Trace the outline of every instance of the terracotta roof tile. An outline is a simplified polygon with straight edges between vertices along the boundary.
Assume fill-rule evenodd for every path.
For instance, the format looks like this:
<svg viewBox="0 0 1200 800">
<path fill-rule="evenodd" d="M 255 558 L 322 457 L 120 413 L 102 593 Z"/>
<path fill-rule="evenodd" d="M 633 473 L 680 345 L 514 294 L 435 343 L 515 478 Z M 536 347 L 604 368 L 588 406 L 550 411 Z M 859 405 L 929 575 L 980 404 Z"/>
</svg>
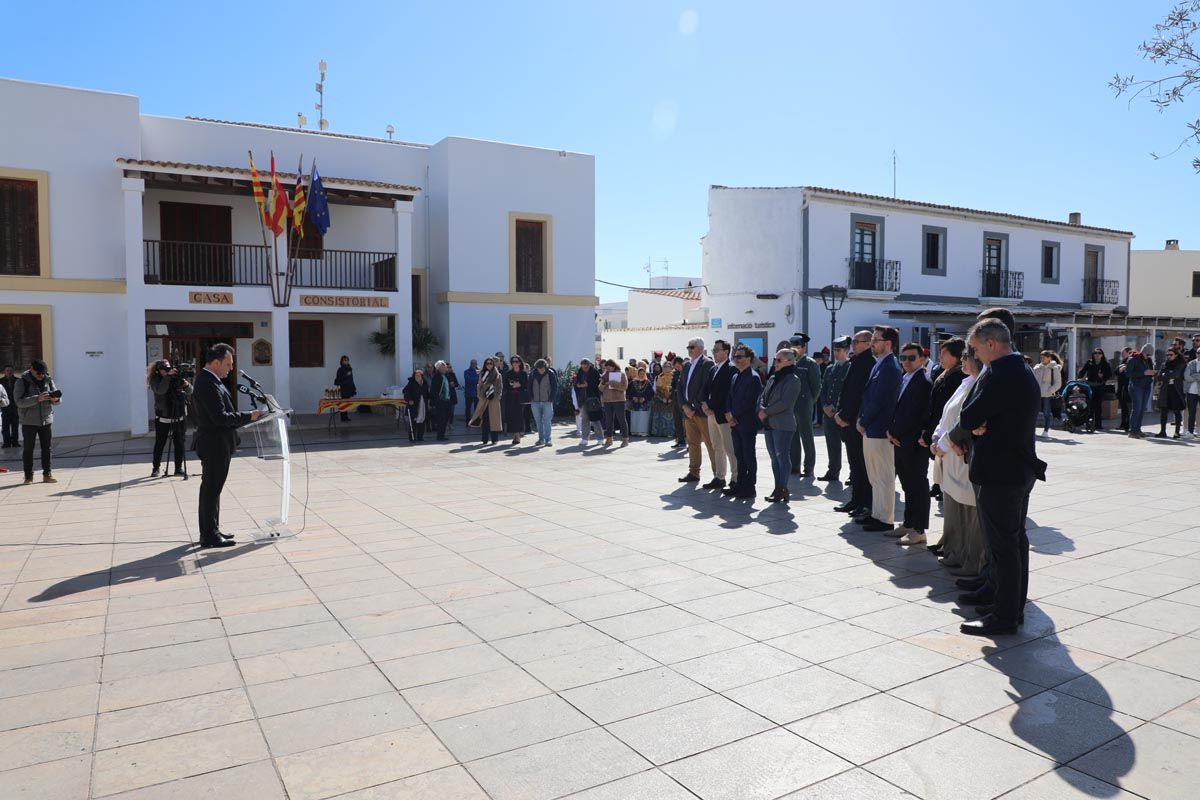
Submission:
<svg viewBox="0 0 1200 800">
<path fill-rule="evenodd" d="M 688 300 L 700 300 L 701 296 L 699 290 L 675 289 L 640 288 L 631 290 L 633 291 L 643 293 L 653 294 Z"/>
</svg>

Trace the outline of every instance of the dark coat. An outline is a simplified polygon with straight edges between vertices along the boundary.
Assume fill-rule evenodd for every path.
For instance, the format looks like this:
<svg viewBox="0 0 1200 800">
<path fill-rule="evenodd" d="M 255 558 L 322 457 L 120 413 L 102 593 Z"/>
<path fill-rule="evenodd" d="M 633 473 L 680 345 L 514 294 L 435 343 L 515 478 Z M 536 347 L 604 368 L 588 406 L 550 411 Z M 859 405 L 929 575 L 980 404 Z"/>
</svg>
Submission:
<svg viewBox="0 0 1200 800">
<path fill-rule="evenodd" d="M 1155 378 L 1159 388 L 1156 407 L 1161 410 L 1182 411 L 1185 407 L 1184 384 L 1183 378 L 1187 363 L 1185 359 L 1177 356 L 1174 361 L 1166 360 Z"/>
<path fill-rule="evenodd" d="M 1110 364 L 1105 360 L 1098 362 L 1089 359 L 1078 371 L 1078 378 L 1093 386 L 1103 384 L 1112 378 L 1113 372 Z"/>
<path fill-rule="evenodd" d="M 844 381 L 838 403 L 837 414 L 845 422 L 853 427 L 857 422 L 867 382 L 875 363 L 871 351 L 867 349 L 851 358 L 849 370 Z"/>
<path fill-rule="evenodd" d="M 479 370 L 469 367 L 464 373 L 464 388 L 466 397 L 473 398 L 477 397 L 477 393 L 479 381 Z"/>
<path fill-rule="evenodd" d="M 715 418 L 718 424 L 726 424 L 725 415 L 729 402 L 730 382 L 736 371 L 729 359 L 719 365 L 714 365 L 708 388 L 707 406 L 715 414 Z"/>
<path fill-rule="evenodd" d="M 736 373 L 736 377 L 731 382 L 727 409 L 737 422 L 739 430 L 746 425 L 745 430 L 758 430 L 760 426 L 760 421 L 757 415 L 760 400 L 763 389 L 762 381 L 758 373 L 752 367 Z"/>
<path fill-rule="evenodd" d="M 206 369 L 201 369 L 197 373 L 193 397 L 197 424 L 196 439 L 196 449 L 201 458 L 230 457 L 236 448 L 236 429 L 251 422 L 251 414 L 236 410 L 229 392 L 224 383 Z"/>
<path fill-rule="evenodd" d="M 179 376 L 169 376 L 163 377 L 156 372 L 150 379 L 150 388 L 154 395 L 155 417 L 159 419 L 174 420 L 183 419 L 187 413 L 187 402 L 193 393 L 193 386 Z"/>
<path fill-rule="evenodd" d="M 864 429 L 864 436 L 871 438 L 884 438 L 894 413 L 901 380 L 902 371 L 894 354 L 888 354 L 876 362 L 871 371 L 864 393 L 858 421 Z"/>
<path fill-rule="evenodd" d="M 849 359 L 842 362 L 836 361 L 828 366 L 823 374 L 822 385 L 819 398 L 821 407 L 832 406 L 836 411 L 844 384 L 850 370 L 851 364 Z"/>
<path fill-rule="evenodd" d="M 932 444 L 934 431 L 940 422 L 946 404 L 961 385 L 966 376 L 960 365 L 948 370 L 943 370 L 933 381 L 931 389 L 929 413 L 921 436 L 927 444 Z"/>
<path fill-rule="evenodd" d="M 457 400 L 457 395 L 455 389 L 455 383 L 457 382 L 452 380 L 452 374 L 448 372 L 443 374 L 435 369 L 433 373 L 428 380 L 428 400 L 432 403 L 442 403 L 441 396 L 443 383 L 447 384 L 447 390 L 448 400 L 444 401 L 447 405 L 454 405 Z"/>
<path fill-rule="evenodd" d="M 690 407 L 694 413 L 702 413 L 701 403 L 706 402 L 708 395 L 708 390 L 712 377 L 714 362 L 706 356 L 701 356 L 693 367 L 688 363 L 684 363 L 679 394 L 681 405 Z M 687 385 L 682 385 L 685 380 Z"/>
<path fill-rule="evenodd" d="M 340 387 L 340 393 L 342 398 L 351 398 L 357 395 L 357 391 L 353 376 L 353 369 L 351 365 L 340 365 L 337 370 L 334 385 Z"/>
<path fill-rule="evenodd" d="M 636 380 L 630 382 L 626 390 L 627 409 L 631 411 L 651 411 L 651 405 L 654 395 L 654 385 L 648 380 L 640 382 Z"/>
<path fill-rule="evenodd" d="M 887 433 L 904 445 L 914 445 L 921 436 L 928 419 L 931 390 L 931 384 L 923 369 L 914 372 L 899 397 Z"/>
<path fill-rule="evenodd" d="M 430 382 L 424 381 L 418 384 L 412 376 L 402 391 L 409 413 L 414 419 L 419 412 L 420 401 L 424 399 L 427 416 L 430 411 Z"/>
<path fill-rule="evenodd" d="M 972 384 L 972 391 L 962 410 L 958 426 L 951 433 L 951 440 L 960 446 L 969 448 L 970 481 L 978 485 L 1022 486 L 1035 478 L 1044 480 L 1046 464 L 1036 457 L 1035 430 L 1041 408 L 1041 394 L 1038 380 L 1018 352 L 992 361 L 989 368 Z M 986 424 L 987 430 L 982 436 L 976 438 L 972 432 Z"/>
</svg>

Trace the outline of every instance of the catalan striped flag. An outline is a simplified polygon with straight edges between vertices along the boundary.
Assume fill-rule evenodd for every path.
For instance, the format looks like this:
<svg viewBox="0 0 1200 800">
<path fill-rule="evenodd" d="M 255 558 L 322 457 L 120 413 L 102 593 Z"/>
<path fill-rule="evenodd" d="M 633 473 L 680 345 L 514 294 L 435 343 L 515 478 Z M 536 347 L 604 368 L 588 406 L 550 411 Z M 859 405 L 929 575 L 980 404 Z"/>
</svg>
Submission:
<svg viewBox="0 0 1200 800">
<path fill-rule="evenodd" d="M 253 196 L 254 200 L 265 220 L 267 219 L 266 208 L 266 195 L 263 188 L 260 175 L 254 163 L 251 151 L 249 154 L 251 179 Z"/>
<path fill-rule="evenodd" d="M 267 219 L 267 223 L 274 236 L 278 237 L 284 233 L 288 208 L 288 199 L 286 193 L 279 182 L 275 167 L 275 160 L 272 150 L 271 155 L 271 201 L 269 215 Z"/>
<path fill-rule="evenodd" d="M 303 238 L 303 226 L 307 203 L 302 170 L 302 156 L 297 173 L 292 205 L 291 223 L 299 238 Z"/>
</svg>

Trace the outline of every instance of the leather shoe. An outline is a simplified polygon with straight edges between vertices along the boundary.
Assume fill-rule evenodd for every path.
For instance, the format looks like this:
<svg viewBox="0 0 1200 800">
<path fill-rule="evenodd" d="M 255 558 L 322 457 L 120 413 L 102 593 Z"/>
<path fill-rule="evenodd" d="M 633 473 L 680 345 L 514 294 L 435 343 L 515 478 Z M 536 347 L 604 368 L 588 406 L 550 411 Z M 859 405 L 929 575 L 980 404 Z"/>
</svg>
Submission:
<svg viewBox="0 0 1200 800">
<path fill-rule="evenodd" d="M 980 591 L 966 593 L 960 594 L 957 599 L 957 603 L 961 605 L 969 605 L 973 606 L 990 604 L 994 598 L 992 593 Z"/>
<path fill-rule="evenodd" d="M 827 472 L 821 476 L 817 478 L 818 481 L 827 482 L 837 482 L 839 476 L 832 473 Z"/>
<path fill-rule="evenodd" d="M 740 489 L 736 483 L 730 483 L 728 486 L 721 490 L 721 494 L 728 496 L 736 496 Z"/>
<path fill-rule="evenodd" d="M 217 536 L 222 539 L 227 540 L 233 540 L 236 536 L 233 534 L 227 534 L 221 531 L 217 531 Z"/>
<path fill-rule="evenodd" d="M 890 532 L 894 530 L 894 525 L 875 520 L 863 525 L 864 532 Z"/>
<path fill-rule="evenodd" d="M 983 605 L 975 607 L 975 611 L 981 617 L 993 615 L 995 609 L 994 605 Z M 1018 627 L 1023 626 L 1025 621 L 1024 614 L 1022 611 L 1018 618 Z"/>
<path fill-rule="evenodd" d="M 678 479 L 678 482 L 682 483 L 697 482 L 700 480 L 699 476 L 694 475 L 690 473 Z"/>
<path fill-rule="evenodd" d="M 967 635 L 991 637 L 992 636 L 1017 634 L 1018 625 L 1013 623 L 1003 623 L 990 614 L 979 619 L 965 622 L 960 625 L 960 632 Z"/>
<path fill-rule="evenodd" d="M 737 492 L 734 496 L 737 499 L 753 499 L 756 495 L 754 487 L 748 487 L 744 488 L 739 488 Z"/>
<path fill-rule="evenodd" d="M 702 485 L 701 488 L 710 489 L 720 489 L 726 486 L 726 482 L 723 478 L 715 477 L 707 483 Z"/>
<path fill-rule="evenodd" d="M 983 587 L 986 583 L 986 579 L 982 576 L 977 576 L 973 578 L 961 578 L 955 581 L 957 587 L 970 591 L 974 591 Z"/>
<path fill-rule="evenodd" d="M 864 526 L 874 523 L 880 522 L 869 514 L 863 514 L 853 518 L 853 521 L 857 524 Z"/>
<path fill-rule="evenodd" d="M 222 548 L 233 547 L 236 543 L 230 539 L 225 539 L 218 537 L 217 539 L 209 540 L 201 539 L 199 546 L 202 548 Z"/>
<path fill-rule="evenodd" d="M 854 511 L 858 508 L 853 502 L 847 502 L 834 507 L 834 511 L 842 513 L 849 513 Z"/>
</svg>

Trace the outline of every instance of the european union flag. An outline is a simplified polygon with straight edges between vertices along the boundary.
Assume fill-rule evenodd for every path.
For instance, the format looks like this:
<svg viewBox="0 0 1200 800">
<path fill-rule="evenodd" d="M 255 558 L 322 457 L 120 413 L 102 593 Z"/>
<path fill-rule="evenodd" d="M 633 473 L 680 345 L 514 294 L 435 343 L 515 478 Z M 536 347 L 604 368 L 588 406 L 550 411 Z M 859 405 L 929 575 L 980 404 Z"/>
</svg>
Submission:
<svg viewBox="0 0 1200 800">
<path fill-rule="evenodd" d="M 314 161 L 310 184 L 308 188 L 307 211 L 308 218 L 323 236 L 331 226 L 328 200 Z"/>
</svg>

